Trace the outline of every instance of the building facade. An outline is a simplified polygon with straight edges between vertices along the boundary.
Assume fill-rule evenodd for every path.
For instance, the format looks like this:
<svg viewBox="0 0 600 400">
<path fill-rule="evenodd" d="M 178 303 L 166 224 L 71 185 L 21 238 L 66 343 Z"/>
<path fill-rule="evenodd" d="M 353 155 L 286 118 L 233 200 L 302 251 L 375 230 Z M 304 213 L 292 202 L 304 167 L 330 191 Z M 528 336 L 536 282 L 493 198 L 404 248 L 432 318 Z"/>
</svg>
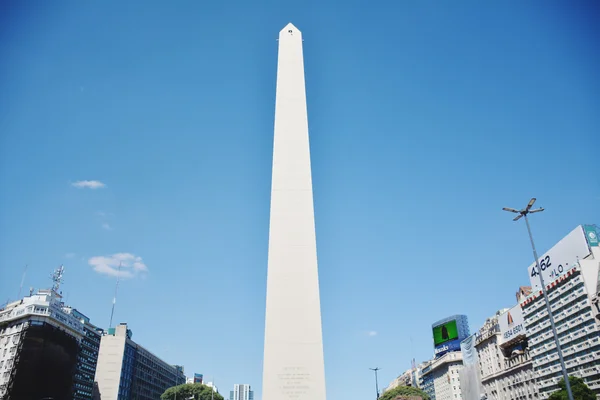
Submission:
<svg viewBox="0 0 600 400">
<path fill-rule="evenodd" d="M 94 390 L 94 378 L 96 369 L 102 330 L 90 323 L 90 319 L 76 309 L 70 307 L 66 307 L 62 309 L 68 314 L 72 315 L 80 321 L 83 325 L 84 333 L 80 341 L 80 348 L 78 356 L 77 365 L 74 382 L 73 397 L 74 400 L 85 400 L 93 398 Z"/>
<path fill-rule="evenodd" d="M 600 392 L 600 332 L 592 302 L 598 290 L 598 259 L 591 258 L 580 260 L 577 265 L 556 280 L 546 286 L 566 367 L 569 375 L 579 376 L 598 396 Z M 541 291 L 536 291 L 521 304 L 528 336 L 531 356 L 541 400 L 547 399 L 551 393 L 558 389 L 558 383 L 562 377 L 562 372 L 544 298 Z"/>
<path fill-rule="evenodd" d="M 92 399 L 93 380 L 78 379 L 84 369 L 79 367 L 78 359 L 87 352 L 81 344 L 82 338 L 86 336 L 85 324 L 71 313 L 64 305 L 61 295 L 53 289 L 39 291 L 7 305 L 0 313 L 0 399 L 9 398 L 40 398 L 45 397 L 87 399 Z M 90 367 L 95 368 L 93 351 L 90 355 Z"/>
<path fill-rule="evenodd" d="M 459 371 L 463 368 L 462 357 L 462 353 L 459 351 L 448 352 L 432 361 L 430 365 L 424 368 L 421 373 L 423 389 L 429 395 L 432 400 L 451 400 L 462 399 L 460 384 Z"/>
<path fill-rule="evenodd" d="M 419 388 L 425 392 L 429 396 L 430 400 L 436 400 L 434 381 L 433 375 L 431 371 L 433 360 L 430 360 L 423 363 L 419 379 Z"/>
<path fill-rule="evenodd" d="M 251 389 L 250 384 L 235 384 L 233 389 L 230 393 L 230 400 L 253 400 L 254 393 Z"/>
<path fill-rule="evenodd" d="M 127 324 L 120 324 L 116 328 L 112 328 L 101 338 L 95 378 L 101 399 L 136 400 L 150 400 L 159 399 L 166 389 L 186 382 L 183 367 L 169 364 L 159 358 L 143 347 L 132 340 L 132 332 L 127 328 Z"/>
<path fill-rule="evenodd" d="M 517 335 L 512 335 L 511 331 L 503 332 L 499 320 L 509 318 L 510 310 L 505 309 L 497 312 L 495 316 L 488 318 L 477 334 L 475 345 L 478 354 L 481 380 L 484 393 L 489 400 L 517 400 L 536 399 L 538 395 L 527 339 L 523 331 Z M 507 321 L 507 326 L 514 324 L 512 315 L 510 325 Z M 505 337 L 511 339 L 505 341 Z"/>
</svg>

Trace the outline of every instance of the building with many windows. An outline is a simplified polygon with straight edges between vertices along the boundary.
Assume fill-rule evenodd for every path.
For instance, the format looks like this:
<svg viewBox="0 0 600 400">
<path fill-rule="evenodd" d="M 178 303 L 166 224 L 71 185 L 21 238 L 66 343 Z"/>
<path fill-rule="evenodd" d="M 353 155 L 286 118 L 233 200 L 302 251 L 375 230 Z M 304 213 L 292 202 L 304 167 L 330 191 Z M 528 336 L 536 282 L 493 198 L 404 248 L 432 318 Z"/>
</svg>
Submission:
<svg viewBox="0 0 600 400">
<path fill-rule="evenodd" d="M 433 360 L 429 360 L 421 364 L 422 368 L 421 367 L 421 372 L 419 378 L 419 388 L 425 392 L 429 396 L 430 400 L 436 400 L 433 374 L 430 373 L 433 362 Z"/>
<path fill-rule="evenodd" d="M 430 365 L 424 368 L 421 373 L 422 388 L 432 399 L 439 400 L 451 400 L 462 399 L 461 393 L 459 373 L 463 366 L 462 359 L 462 353 L 459 351 L 452 351 L 446 353 L 442 356 L 433 360 Z"/>
<path fill-rule="evenodd" d="M 522 317 L 518 317 L 513 309 L 499 310 L 493 317 L 488 318 L 477 334 L 475 345 L 479 361 L 479 367 L 483 391 L 489 400 L 517 400 L 534 399 L 538 397 L 526 335 L 524 330 L 513 328 L 522 325 Z M 524 293 L 521 287 L 516 297 L 520 299 L 519 293 Z M 501 330 L 501 326 L 506 328 Z"/>
<path fill-rule="evenodd" d="M 98 388 L 99 395 L 103 399 L 136 400 L 150 400 L 159 399 L 166 389 L 186 382 L 183 367 L 176 365 L 170 365 L 143 347 L 132 340 L 132 331 L 127 328 L 127 324 L 123 323 L 115 328 L 111 328 L 101 339 L 95 378 Z"/>
<path fill-rule="evenodd" d="M 235 384 L 233 389 L 230 393 L 230 400 L 253 400 L 254 393 L 251 389 L 250 384 Z"/>
<path fill-rule="evenodd" d="M 74 316 L 83 324 L 84 334 L 80 341 L 80 348 L 77 363 L 77 368 L 74 381 L 73 400 L 85 400 L 93 398 L 94 388 L 94 379 L 96 368 L 101 336 L 104 331 L 90 323 L 90 319 L 76 309 L 69 307 L 64 307 L 63 311 Z"/>
<path fill-rule="evenodd" d="M 88 353 L 87 347 L 80 344 L 86 335 L 85 324 L 65 307 L 60 294 L 54 289 L 39 291 L 9 304 L 0 311 L 0 398 L 22 399 L 51 397 L 65 399 L 92 399 L 93 380 L 79 378 L 85 369 L 77 361 Z M 89 365 L 91 369 L 95 368 L 93 349 L 89 354 Z"/>
<path fill-rule="evenodd" d="M 566 367 L 569 374 L 579 376 L 596 394 L 600 394 L 600 332 L 592 302 L 598 290 L 598 259 L 581 260 L 572 268 L 556 280 L 546 286 Z M 558 383 L 562 377 L 562 372 L 544 298 L 541 291 L 536 291 L 521 303 L 535 375 L 541 400 L 547 399 L 551 393 L 558 389 Z"/>
</svg>

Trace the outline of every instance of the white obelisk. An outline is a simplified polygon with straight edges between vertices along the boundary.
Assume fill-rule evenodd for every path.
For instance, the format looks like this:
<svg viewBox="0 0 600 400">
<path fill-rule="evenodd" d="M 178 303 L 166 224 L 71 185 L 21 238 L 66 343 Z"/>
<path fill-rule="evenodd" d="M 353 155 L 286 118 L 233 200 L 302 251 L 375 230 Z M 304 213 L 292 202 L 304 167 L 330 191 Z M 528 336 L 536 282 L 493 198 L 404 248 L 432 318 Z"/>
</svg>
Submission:
<svg viewBox="0 0 600 400">
<path fill-rule="evenodd" d="M 262 400 L 325 400 L 326 395 L 316 245 L 310 155 L 302 45 L 302 33 L 290 23 L 279 34 L 279 47 L 277 77 L 269 243 Z"/>
</svg>

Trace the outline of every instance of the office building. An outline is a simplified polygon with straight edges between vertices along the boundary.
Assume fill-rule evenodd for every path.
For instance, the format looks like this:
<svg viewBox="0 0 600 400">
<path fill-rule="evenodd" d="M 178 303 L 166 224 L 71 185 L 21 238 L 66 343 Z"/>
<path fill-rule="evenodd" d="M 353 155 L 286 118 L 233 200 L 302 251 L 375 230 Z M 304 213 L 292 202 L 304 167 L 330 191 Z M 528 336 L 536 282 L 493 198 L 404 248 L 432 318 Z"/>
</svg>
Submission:
<svg viewBox="0 0 600 400">
<path fill-rule="evenodd" d="M 476 337 L 476 348 L 479 361 L 479 369 L 483 391 L 489 400 L 517 400 L 534 399 L 538 397 L 538 393 L 533 371 L 533 367 L 519 305 L 509 309 L 499 310 L 493 317 L 487 319 L 485 323 L 480 329 Z M 520 290 L 516 298 L 521 298 L 519 294 Z"/>
<path fill-rule="evenodd" d="M 101 337 L 95 380 L 98 386 L 99 395 L 104 399 L 135 400 L 158 400 L 167 388 L 186 383 L 183 367 L 176 365 L 170 365 L 143 347 L 132 340 L 132 332 L 124 322 L 115 328 L 111 328 Z"/>
<path fill-rule="evenodd" d="M 81 345 L 82 338 L 86 336 L 85 323 L 66 310 L 57 286 L 52 289 L 39 291 L 9 304 L 0 311 L 0 398 L 21 399 L 52 397 L 59 399 L 91 399 L 93 383 L 83 377 L 84 367 L 78 368 L 78 359 L 88 352 L 87 347 Z M 88 366 L 94 369 L 94 355 L 92 350 Z"/>
<path fill-rule="evenodd" d="M 423 369 L 421 374 L 422 384 L 421 389 L 425 391 L 433 400 L 451 400 L 462 399 L 461 395 L 460 380 L 459 373 L 463 366 L 462 359 L 462 353 L 459 351 L 449 351 L 443 355 L 434 359 L 431 363 Z"/>
<path fill-rule="evenodd" d="M 230 393 L 230 397 L 229 400 L 253 400 L 254 393 L 251 389 L 250 385 L 246 384 L 235 384 L 233 389 Z"/>
<path fill-rule="evenodd" d="M 315 229 L 308 124 L 304 72 L 303 45 L 302 34 L 291 22 L 279 33 L 272 176 L 265 327 L 262 400 L 300 399 L 325 400 L 326 394 Z"/>
</svg>

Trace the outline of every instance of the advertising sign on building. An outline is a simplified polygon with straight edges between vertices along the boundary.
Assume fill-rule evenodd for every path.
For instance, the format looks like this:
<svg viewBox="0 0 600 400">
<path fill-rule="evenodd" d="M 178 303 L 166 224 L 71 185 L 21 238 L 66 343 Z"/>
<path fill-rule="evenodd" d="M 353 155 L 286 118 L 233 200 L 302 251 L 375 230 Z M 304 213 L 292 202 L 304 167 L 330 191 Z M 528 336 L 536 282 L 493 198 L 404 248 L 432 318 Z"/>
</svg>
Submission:
<svg viewBox="0 0 600 400">
<path fill-rule="evenodd" d="M 194 383 L 198 383 L 202 384 L 203 382 L 203 374 L 200 374 L 194 373 Z"/>
<path fill-rule="evenodd" d="M 544 281 L 546 285 L 554 281 L 576 265 L 578 260 L 588 256 L 590 252 L 583 227 L 579 225 L 572 231 L 555 245 L 547 252 L 540 257 L 538 261 L 542 272 Z M 532 289 L 541 289 L 540 278 L 535 263 L 529 266 L 528 271 Z"/>
<path fill-rule="evenodd" d="M 507 342 L 521 335 L 525 335 L 526 333 L 521 305 L 517 304 L 506 312 L 498 317 L 498 322 L 500 330 L 501 338 L 501 343 Z"/>
<path fill-rule="evenodd" d="M 453 340 L 458 339 L 458 332 L 456 320 L 451 320 L 443 324 L 433 327 L 434 346 L 438 346 L 443 343 Z"/>
<path fill-rule="evenodd" d="M 598 234 L 594 226 L 590 225 L 585 225 L 584 228 L 588 243 L 590 247 L 598 247 L 599 245 L 599 241 Z"/>
<path fill-rule="evenodd" d="M 444 343 L 441 345 L 435 347 L 434 351 L 435 357 L 439 357 L 448 352 L 452 351 L 456 351 L 460 350 L 461 346 L 460 347 L 461 342 L 459 339 L 455 339 Z"/>
</svg>

